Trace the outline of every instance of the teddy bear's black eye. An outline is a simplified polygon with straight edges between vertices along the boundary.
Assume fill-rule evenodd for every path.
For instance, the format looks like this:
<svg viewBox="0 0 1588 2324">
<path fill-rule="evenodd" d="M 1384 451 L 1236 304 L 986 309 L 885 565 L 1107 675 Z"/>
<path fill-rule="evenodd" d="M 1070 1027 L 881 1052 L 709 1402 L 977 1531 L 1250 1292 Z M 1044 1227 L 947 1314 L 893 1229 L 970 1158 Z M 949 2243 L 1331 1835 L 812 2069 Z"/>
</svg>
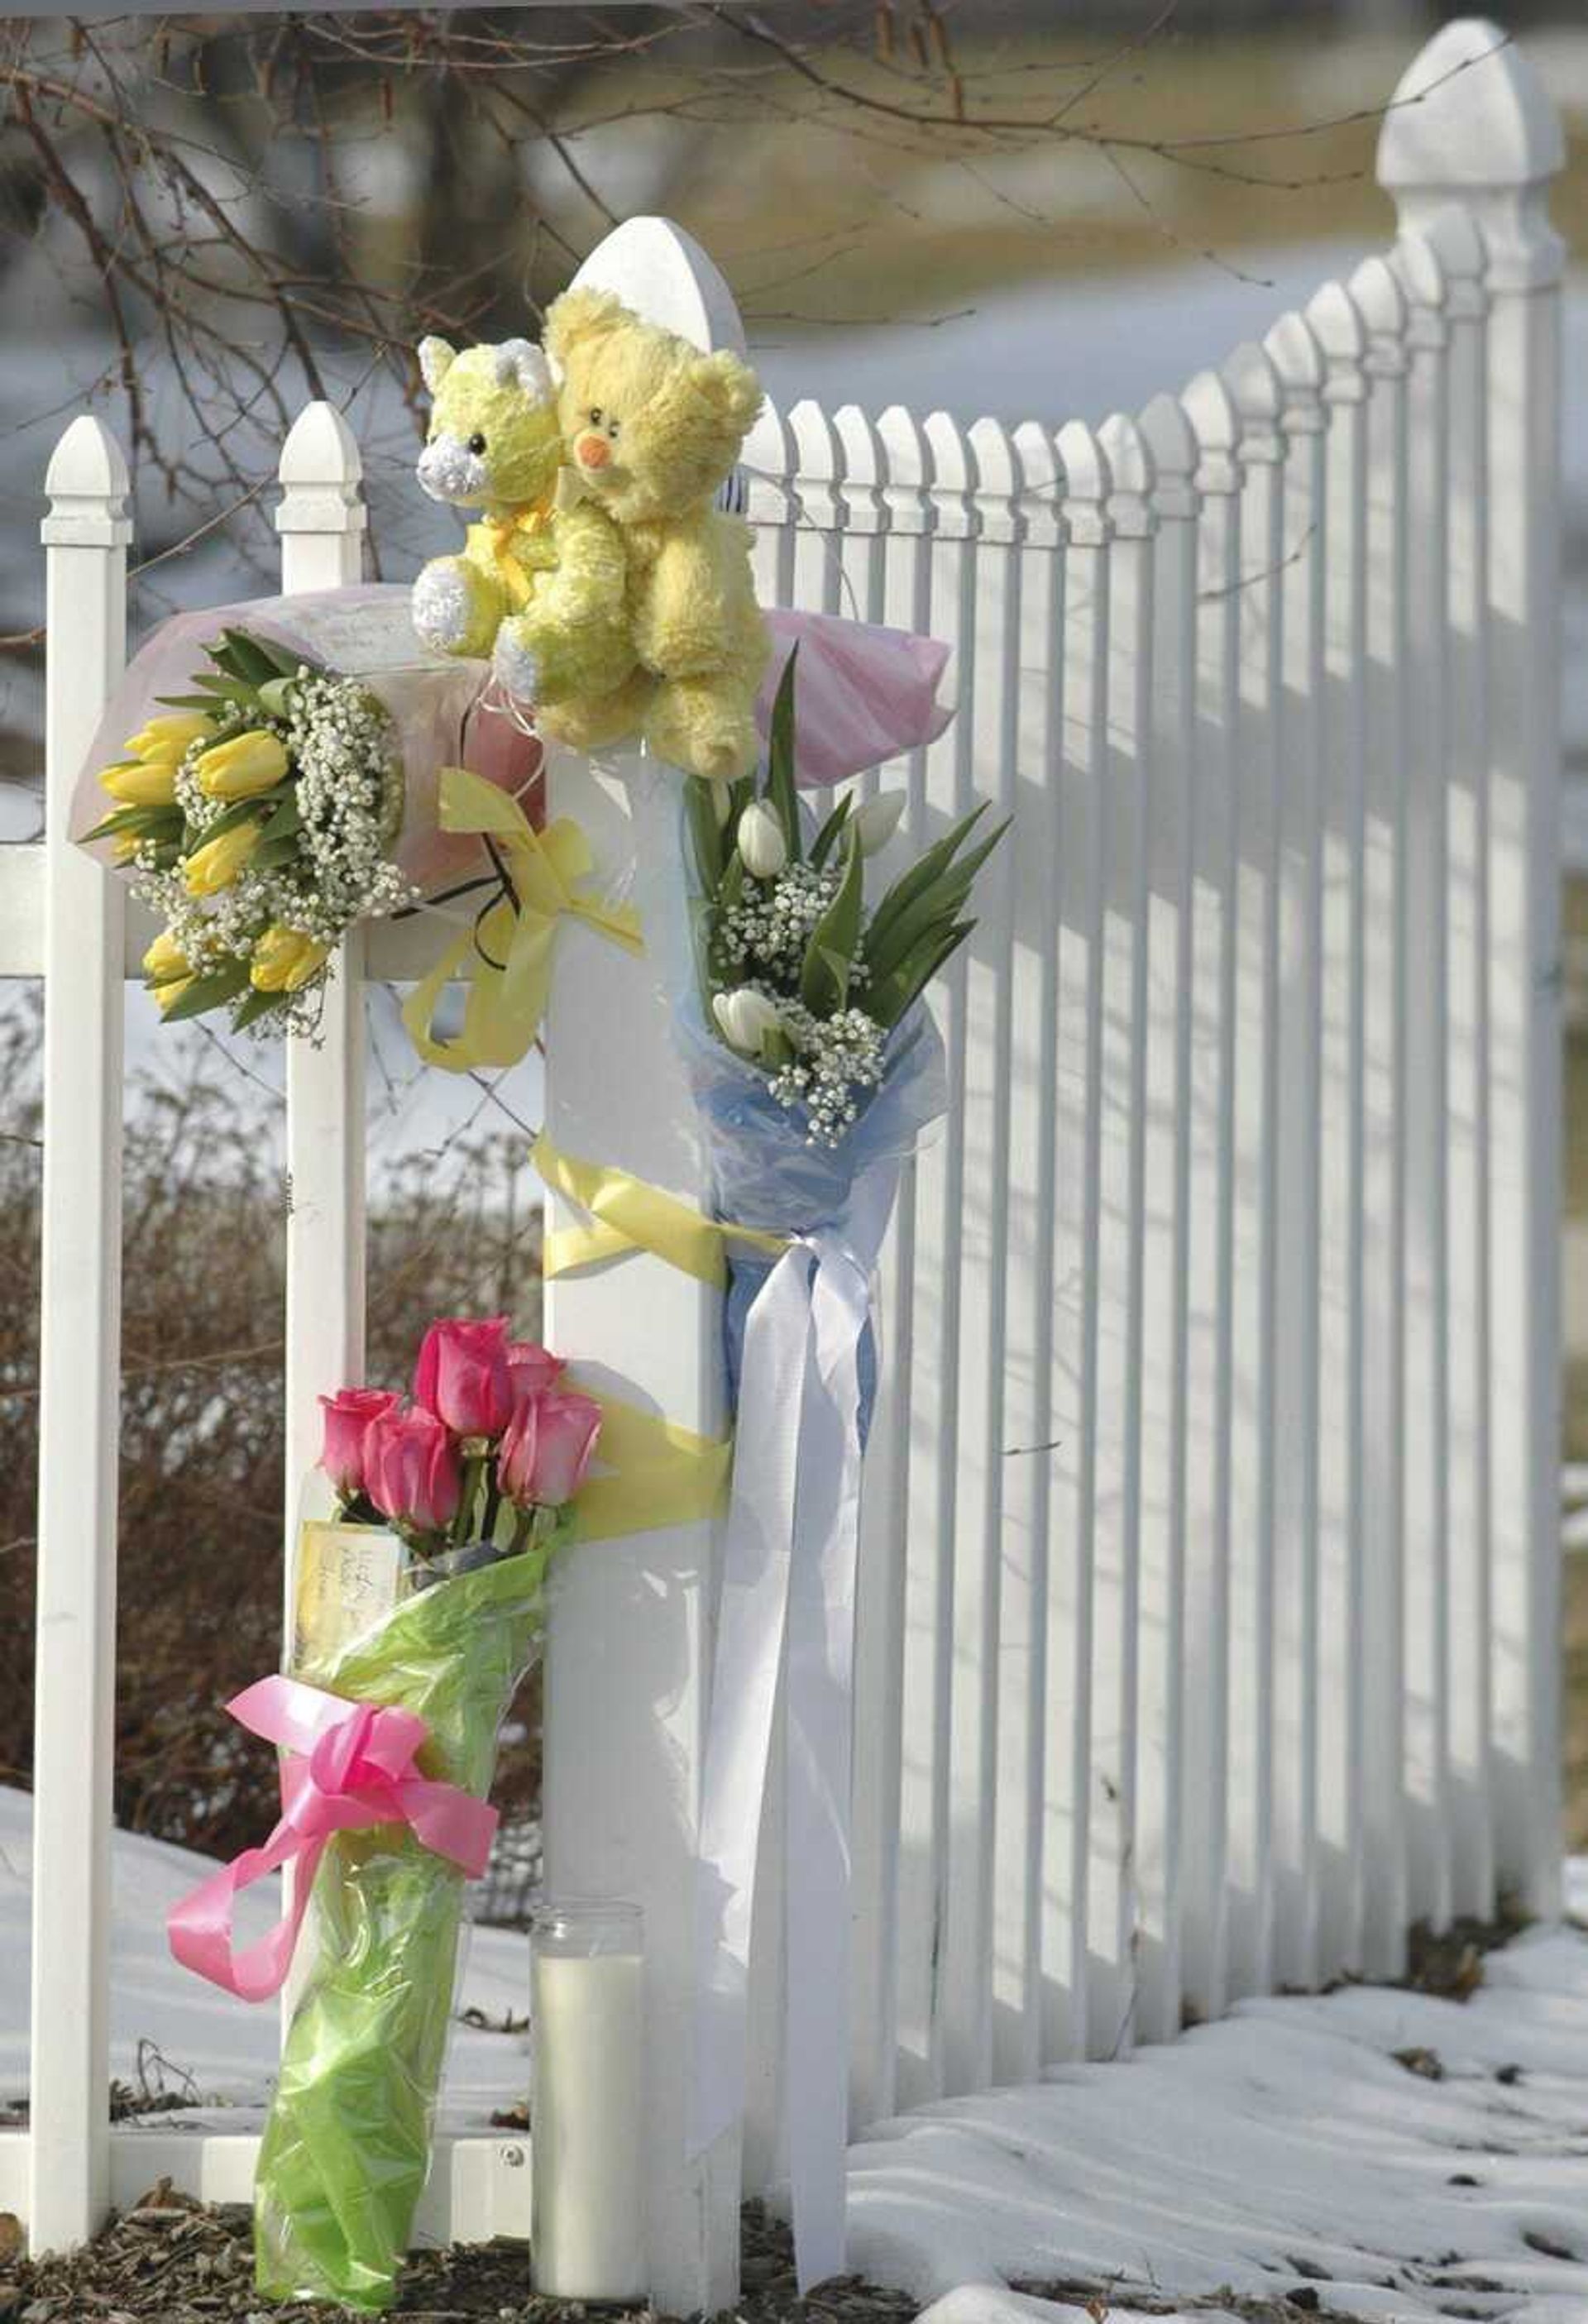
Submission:
<svg viewBox="0 0 1588 2324">
<path fill-rule="evenodd" d="M 467 439 L 467 450 L 476 456 L 485 455 L 487 447 L 487 440 L 484 433 L 476 432 Z"/>
<path fill-rule="evenodd" d="M 620 422 L 614 418 L 609 420 L 607 424 L 607 432 L 610 438 L 615 442 L 620 433 Z"/>
<path fill-rule="evenodd" d="M 601 407 L 595 407 L 590 410 L 588 415 L 589 423 L 593 426 L 598 428 L 602 426 L 604 415 Z"/>
</svg>

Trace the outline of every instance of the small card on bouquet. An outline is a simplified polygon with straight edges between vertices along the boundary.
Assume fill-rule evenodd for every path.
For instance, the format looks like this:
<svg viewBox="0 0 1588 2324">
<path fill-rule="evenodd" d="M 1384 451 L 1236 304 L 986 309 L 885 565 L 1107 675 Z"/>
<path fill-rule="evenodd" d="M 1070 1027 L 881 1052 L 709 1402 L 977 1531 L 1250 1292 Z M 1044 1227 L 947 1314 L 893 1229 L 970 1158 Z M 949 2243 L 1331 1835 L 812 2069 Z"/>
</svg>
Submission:
<svg viewBox="0 0 1588 2324">
<path fill-rule="evenodd" d="M 364 1636 L 411 1594 L 411 1553 L 396 1533 L 379 1526 L 309 1520 L 300 1524 L 292 1577 L 292 1631 L 291 1669 L 295 1674 L 326 1667 L 341 1651 Z"/>
</svg>

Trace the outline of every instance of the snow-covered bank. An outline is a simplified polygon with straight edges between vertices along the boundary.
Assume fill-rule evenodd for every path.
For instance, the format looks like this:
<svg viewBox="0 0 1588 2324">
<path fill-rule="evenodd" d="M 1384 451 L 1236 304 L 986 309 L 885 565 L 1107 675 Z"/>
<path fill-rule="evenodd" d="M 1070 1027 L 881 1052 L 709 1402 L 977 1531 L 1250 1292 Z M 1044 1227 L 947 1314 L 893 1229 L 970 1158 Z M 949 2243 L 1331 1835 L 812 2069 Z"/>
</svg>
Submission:
<svg viewBox="0 0 1588 2324">
<path fill-rule="evenodd" d="M 204 2099 L 229 2107 L 258 2107 L 268 2095 L 280 2034 L 277 2009 L 235 2000 L 176 1965 L 166 1948 L 165 1920 L 169 1907 L 214 1868 L 209 1859 L 156 1840 L 118 1832 L 115 1840 L 111 2017 L 111 2075 L 136 2089 L 141 2043 L 152 2043 L 164 2067 L 143 2052 L 148 2074 L 163 2072 L 168 2088 L 189 2074 Z M 28 2086 L 32 1797 L 0 1786 L 0 2108 L 25 2094 Z M 456 2027 L 444 2092 L 443 2118 L 449 2126 L 482 2125 L 492 2111 L 522 2103 L 528 2093 L 527 2037 Z M 496 2024 L 525 2015 L 529 1990 L 527 1942 L 522 1936 L 483 1928 L 472 1932 L 461 2003 Z M 262 1933 L 272 1915 L 273 1890 L 242 1899 L 236 1924 L 241 1941 Z"/>
<path fill-rule="evenodd" d="M 1229 2018 L 1124 2063 L 1066 2070 L 1041 2087 L 945 2103 L 882 2126 L 851 2151 L 852 2264 L 931 2301 L 930 2324 L 1086 2324 L 1085 2287 L 1103 2293 L 1109 2324 L 1183 2313 L 1198 2320 L 1233 2315 L 1216 2296 L 1273 2300 L 1298 2291 L 1320 2313 L 1390 2320 L 1492 2316 L 1527 2324 L 1583 2324 L 1588 2316 L 1588 1940 L 1572 1932 L 1529 1935 L 1488 1961 L 1485 1985 L 1467 2006 L 1382 1987 L 1248 2003 Z M 1064 2286 L 1053 2301 L 1016 2296 L 1010 2284 Z"/>
<path fill-rule="evenodd" d="M 1436 2318 L 1503 2318 L 1516 2324 L 1588 2324 L 1588 1937 L 1571 1932 L 1534 1933 L 1486 1961 L 1486 1982 L 1467 2006 L 1382 1987 L 1246 2003 L 1230 2018 L 1122 2063 L 1062 2070 L 1042 2086 L 946 2102 L 880 2126 L 851 2150 L 851 2264 L 931 2303 L 930 2324 L 1097 2324 L 1087 2297 L 1101 2293 L 1109 2324 L 1236 2318 L 1219 2292 L 1250 2302 L 1299 2292 L 1319 2313 L 1417 2324 Z M 206 1868 L 206 1860 L 158 1842 L 120 1834 L 115 1842 L 111 2070 L 135 2083 L 141 2040 L 191 2075 L 206 2098 L 251 2107 L 267 2095 L 276 2042 L 276 2011 L 233 2002 L 173 1965 L 164 1945 L 165 1911 Z M 0 2105 L 26 2090 L 31 1799 L 0 1788 Z M 447 2084 L 446 2121 L 457 2128 L 524 2097 L 524 2038 L 457 2028 Z M 522 1938 L 475 1932 L 463 1999 L 494 2021 L 523 2014 L 528 1985 Z M 1571 1866 L 1567 1890 L 1575 1910 L 1588 1904 L 1588 1865 Z M 1063 2286 L 1065 2297 L 1034 2299 L 1011 2286 Z M 263 1905 L 245 1915 L 245 1936 L 263 1924 Z"/>
</svg>

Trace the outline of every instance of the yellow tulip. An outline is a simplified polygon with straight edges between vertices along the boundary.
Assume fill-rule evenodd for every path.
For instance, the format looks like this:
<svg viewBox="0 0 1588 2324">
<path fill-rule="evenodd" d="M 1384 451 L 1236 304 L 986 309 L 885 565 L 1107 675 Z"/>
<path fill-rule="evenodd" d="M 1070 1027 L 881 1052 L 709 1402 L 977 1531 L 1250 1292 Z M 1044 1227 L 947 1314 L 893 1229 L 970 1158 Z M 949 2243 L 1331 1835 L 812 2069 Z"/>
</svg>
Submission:
<svg viewBox="0 0 1588 2324">
<path fill-rule="evenodd" d="M 195 982 L 195 976 L 190 973 L 156 984 L 153 989 L 157 1005 L 163 1016 L 177 1001 Z"/>
<path fill-rule="evenodd" d="M 233 827 L 203 844 L 183 861 L 180 868 L 189 895 L 203 899 L 219 893 L 232 883 L 251 855 L 258 841 L 261 825 L 252 821 Z"/>
<path fill-rule="evenodd" d="M 143 967 L 146 980 L 153 986 L 162 986 L 176 979 L 188 979 L 192 973 L 189 964 L 169 930 L 163 930 L 152 942 L 143 957 Z"/>
<path fill-rule="evenodd" d="M 128 806 L 163 806 L 175 802 L 175 764 L 162 761 L 144 761 L 115 765 L 104 770 L 99 777 L 100 786 L 119 804 Z"/>
<path fill-rule="evenodd" d="M 130 755 L 145 761 L 179 762 L 194 742 L 213 732 L 213 722 L 201 713 L 171 714 L 149 719 L 136 735 L 129 738 L 125 747 Z"/>
<path fill-rule="evenodd" d="M 119 867 L 134 862 L 143 843 L 138 835 L 129 832 L 121 832 L 113 841 L 113 862 Z"/>
<path fill-rule="evenodd" d="M 291 993 L 300 989 L 318 971 L 328 955 L 329 947 L 298 931 L 274 924 L 255 941 L 250 973 L 251 984 L 261 991 Z"/>
<path fill-rule="evenodd" d="M 237 800 L 266 791 L 280 782 L 288 772 L 288 756 L 279 739 L 265 730 L 250 730 L 205 752 L 197 761 L 198 784 L 207 796 L 217 800 Z"/>
</svg>

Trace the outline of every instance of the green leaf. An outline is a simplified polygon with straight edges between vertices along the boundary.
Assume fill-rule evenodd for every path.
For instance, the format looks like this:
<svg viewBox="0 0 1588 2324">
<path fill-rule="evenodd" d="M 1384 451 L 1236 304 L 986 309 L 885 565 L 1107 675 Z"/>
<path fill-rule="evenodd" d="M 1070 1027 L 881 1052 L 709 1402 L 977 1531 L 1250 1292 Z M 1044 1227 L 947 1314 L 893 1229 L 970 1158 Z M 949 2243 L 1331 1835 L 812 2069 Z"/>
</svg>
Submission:
<svg viewBox="0 0 1588 2324">
<path fill-rule="evenodd" d="M 202 832 L 193 834 L 195 845 L 201 844 L 251 822 L 258 822 L 260 816 L 260 803 L 258 798 L 247 798 L 230 803 Z"/>
<path fill-rule="evenodd" d="M 252 804 L 257 808 L 268 809 L 262 829 L 262 841 L 270 842 L 297 834 L 301 828 L 301 818 L 295 779 L 291 779 L 270 791 L 257 796 Z"/>
<path fill-rule="evenodd" d="M 887 1029 L 896 1025 L 978 924 L 965 920 L 940 935 L 926 955 L 919 955 L 880 984 L 868 988 L 865 1002 L 867 1013 Z"/>
<path fill-rule="evenodd" d="M 818 1017 L 829 1016 L 845 1006 L 851 971 L 860 943 L 863 905 L 863 862 L 857 833 L 852 830 L 847 840 L 845 871 L 836 895 L 811 934 L 801 973 L 800 992 L 803 1002 Z"/>
<path fill-rule="evenodd" d="M 158 838 L 164 835 L 180 835 L 184 820 L 181 809 L 172 805 L 129 804 L 115 808 L 84 835 L 84 844 L 131 833 L 141 837 Z"/>
<path fill-rule="evenodd" d="M 725 830 L 717 823 L 715 801 L 716 787 L 697 777 L 687 778 L 684 787 L 686 814 L 700 890 L 708 897 L 715 896 L 725 869 Z"/>
<path fill-rule="evenodd" d="M 248 988 L 248 965 L 238 960 L 208 975 L 197 979 L 162 1011 L 163 1021 L 170 1023 L 189 1019 L 226 1004 Z"/>
<path fill-rule="evenodd" d="M 812 866 L 817 869 L 822 867 L 842 833 L 854 803 L 852 794 L 845 793 L 841 797 L 821 826 L 812 844 L 809 860 Z"/>
<path fill-rule="evenodd" d="M 895 916 L 931 887 L 946 872 L 958 851 L 981 816 L 987 811 L 988 802 L 983 801 L 901 874 L 878 905 L 871 921 L 871 934 L 873 940 L 885 931 Z"/>
<path fill-rule="evenodd" d="M 250 988 L 243 996 L 233 1010 L 232 1023 L 235 1029 L 240 1030 L 283 1007 L 286 995 Z"/>
<path fill-rule="evenodd" d="M 874 980 L 886 978 L 909 956 L 929 929 L 953 924 L 969 898 L 975 876 L 1009 826 L 1007 822 L 886 922 L 879 936 L 875 919 L 867 933 L 863 956 Z"/>
<path fill-rule="evenodd" d="M 799 650 L 796 643 L 786 662 L 774 700 L 769 739 L 767 797 L 780 819 L 791 862 L 801 861 L 802 850 L 799 811 L 795 775 L 795 680 Z"/>
<path fill-rule="evenodd" d="M 217 708 L 217 694 L 212 690 L 187 695 L 155 697 L 159 706 L 166 708 L 202 712 L 213 717 Z M 204 679 L 196 679 L 191 682 L 198 686 L 206 685 Z"/>
<path fill-rule="evenodd" d="M 279 655 L 245 632 L 228 628 L 223 632 L 228 658 L 222 664 L 219 655 L 211 649 L 211 657 L 223 668 L 228 667 L 249 685 L 255 687 L 273 678 L 286 673 Z M 288 667 L 295 669 L 296 662 Z"/>
<path fill-rule="evenodd" d="M 249 857 L 250 867 L 262 870 L 282 870 L 296 862 L 300 853 L 299 840 L 290 834 L 273 839 L 260 841 Z"/>
<path fill-rule="evenodd" d="M 735 846 L 730 854 L 717 890 L 718 909 L 725 912 L 738 905 L 742 898 L 745 875 L 743 862 Z"/>
</svg>

